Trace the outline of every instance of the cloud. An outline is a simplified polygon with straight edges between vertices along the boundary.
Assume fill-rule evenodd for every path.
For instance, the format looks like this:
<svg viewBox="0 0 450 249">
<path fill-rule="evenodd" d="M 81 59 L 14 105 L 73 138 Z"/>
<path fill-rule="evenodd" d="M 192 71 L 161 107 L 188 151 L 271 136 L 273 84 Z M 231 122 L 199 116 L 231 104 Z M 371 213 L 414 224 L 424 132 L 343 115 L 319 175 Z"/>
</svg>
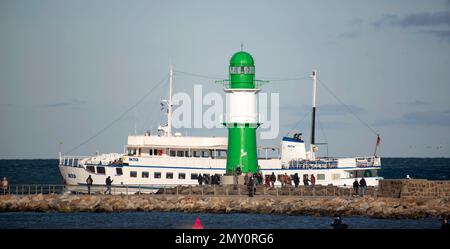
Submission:
<svg viewBox="0 0 450 249">
<path fill-rule="evenodd" d="M 1 107 L 6 107 L 9 108 L 17 106 L 16 105 L 9 103 L 5 103 L 7 104 L 0 104 Z"/>
<path fill-rule="evenodd" d="M 86 101 L 75 99 L 74 99 L 71 101 L 50 103 L 42 105 L 42 107 L 47 108 L 69 108 L 75 110 L 80 110 L 86 103 Z"/>
<path fill-rule="evenodd" d="M 375 28 L 379 29 L 387 27 L 417 28 L 421 28 L 425 30 L 419 30 L 414 33 L 419 34 L 423 34 L 433 36 L 437 38 L 441 41 L 450 42 L 450 11 L 440 11 L 431 13 L 427 12 L 413 13 L 402 17 L 392 14 L 386 14 L 381 18 L 375 22 L 372 23 Z"/>
<path fill-rule="evenodd" d="M 308 117 L 308 119 L 305 119 L 300 122 L 297 121 L 285 122 L 281 125 L 282 130 L 291 131 L 291 133 L 299 132 L 303 132 L 304 135 L 310 135 L 311 123 L 311 117 Z M 348 127 L 348 123 L 340 121 L 336 121 L 328 122 L 322 121 L 318 118 L 316 121 L 316 133 L 322 134 L 323 130 L 321 129 L 324 129 L 326 134 L 326 130 L 331 129 L 342 129 L 346 127 Z"/>
<path fill-rule="evenodd" d="M 373 123 L 374 126 L 388 126 L 395 125 L 418 126 L 450 126 L 450 108 L 449 110 L 439 111 L 417 112 L 407 113 L 403 115 L 398 119 L 382 120 Z"/>
<path fill-rule="evenodd" d="M 360 36 L 361 33 L 357 31 L 353 32 L 348 32 L 340 33 L 338 36 L 338 38 L 345 39 L 350 39 L 355 38 L 359 36 Z"/>
<path fill-rule="evenodd" d="M 359 25 L 357 26 L 364 24 L 364 20 L 360 18 L 355 18 L 351 20 L 350 21 L 349 23 L 353 25 Z"/>
<path fill-rule="evenodd" d="M 343 105 L 331 104 L 325 104 L 323 105 L 318 105 L 317 110 L 317 112 L 321 115 L 343 115 L 350 114 L 349 110 L 344 106 Z M 352 105 L 347 105 L 347 106 L 352 112 L 356 114 L 360 114 L 366 112 L 366 109 L 363 108 L 358 106 Z"/>
<path fill-rule="evenodd" d="M 419 31 L 416 33 L 427 34 L 434 36 L 438 38 L 442 41 L 450 42 L 450 30 L 428 30 L 424 31 Z"/>
<path fill-rule="evenodd" d="M 421 106 L 427 106 L 431 105 L 431 103 L 419 100 L 413 100 L 415 101 L 403 102 L 396 102 L 396 104 L 404 105 Z"/>
<path fill-rule="evenodd" d="M 450 26 L 450 11 L 440 11 L 432 13 L 425 12 L 409 14 L 403 17 L 400 17 L 396 15 L 390 14 L 385 14 L 382 18 L 372 24 L 378 28 L 389 26 L 398 26 L 406 28 L 407 27 L 419 27 L 442 26 Z"/>
</svg>

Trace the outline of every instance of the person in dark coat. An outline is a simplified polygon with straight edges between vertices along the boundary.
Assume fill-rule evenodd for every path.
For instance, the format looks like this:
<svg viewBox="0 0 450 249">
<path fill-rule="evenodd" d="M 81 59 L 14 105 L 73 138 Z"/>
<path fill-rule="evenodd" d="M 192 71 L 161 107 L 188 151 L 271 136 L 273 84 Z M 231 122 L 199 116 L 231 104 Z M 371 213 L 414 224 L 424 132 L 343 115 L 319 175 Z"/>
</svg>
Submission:
<svg viewBox="0 0 450 249">
<path fill-rule="evenodd" d="M 309 185 L 309 181 L 310 181 L 308 177 L 308 175 L 304 175 L 303 178 L 303 182 L 305 186 L 308 186 Z"/>
<path fill-rule="evenodd" d="M 90 174 L 86 180 L 86 182 L 88 190 L 88 194 L 90 195 L 90 190 L 93 183 L 93 180 Z"/>
<path fill-rule="evenodd" d="M 105 181 L 107 189 L 106 190 L 104 193 L 105 195 L 108 191 L 109 195 L 111 195 L 111 185 L 113 181 L 109 175 L 106 179 L 106 183 Z"/>
<path fill-rule="evenodd" d="M 293 180 L 296 188 L 297 187 L 299 186 L 299 182 L 300 180 L 298 174 L 299 173 L 295 173 L 293 177 Z"/>
<path fill-rule="evenodd" d="M 271 186 L 274 187 L 274 183 L 276 182 L 276 177 L 273 171 L 270 177 Z"/>
<path fill-rule="evenodd" d="M 199 174 L 197 179 L 200 186 L 203 184 L 203 176 L 200 174 Z"/>
<path fill-rule="evenodd" d="M 249 172 L 245 174 L 244 179 L 244 184 L 247 185 L 248 185 L 249 180 L 251 177 L 252 176 L 250 172 Z"/>
<path fill-rule="evenodd" d="M 211 184 L 210 183 L 210 181 L 208 180 L 210 180 L 208 176 L 209 175 L 203 174 L 203 180 L 205 185 Z"/>
<path fill-rule="evenodd" d="M 263 183 L 263 175 L 259 172 L 257 176 L 258 176 L 258 185 L 264 184 Z"/>
<path fill-rule="evenodd" d="M 347 225 L 343 223 L 342 224 L 342 220 L 340 216 L 338 215 L 334 215 L 335 218 L 334 221 L 330 226 L 332 226 L 334 230 L 335 229 L 347 229 L 348 225 Z"/>
<path fill-rule="evenodd" d="M 239 165 L 236 169 L 236 173 L 238 176 L 242 174 L 241 166 L 240 168 Z"/>
<path fill-rule="evenodd" d="M 364 196 L 367 185 L 365 180 L 363 176 L 359 183 L 359 186 L 361 190 L 360 192 L 361 196 Z"/>
<path fill-rule="evenodd" d="M 255 188 L 255 181 L 253 177 L 249 177 L 249 179 L 247 185 L 248 195 L 249 197 L 253 197 L 254 196 Z"/>
<path fill-rule="evenodd" d="M 353 183 L 354 194 L 357 195 L 358 195 L 359 184 L 357 179 L 355 177 L 355 181 Z"/>
<path fill-rule="evenodd" d="M 221 177 L 218 173 L 216 176 L 217 185 L 220 185 L 221 183 Z"/>
</svg>

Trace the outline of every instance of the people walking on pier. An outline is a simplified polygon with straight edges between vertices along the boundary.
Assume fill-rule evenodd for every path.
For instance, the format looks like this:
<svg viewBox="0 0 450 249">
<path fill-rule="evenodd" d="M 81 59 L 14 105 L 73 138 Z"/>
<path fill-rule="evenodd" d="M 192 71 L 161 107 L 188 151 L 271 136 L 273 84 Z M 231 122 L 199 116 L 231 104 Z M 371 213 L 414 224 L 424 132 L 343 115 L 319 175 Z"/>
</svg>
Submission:
<svg viewBox="0 0 450 249">
<path fill-rule="evenodd" d="M 109 195 L 111 195 L 111 185 L 113 181 L 109 175 L 106 179 L 106 188 L 107 188 L 105 192 L 104 193 L 105 195 L 108 191 Z"/>
<path fill-rule="evenodd" d="M 238 176 L 242 174 L 241 166 L 240 168 L 239 165 L 236 169 L 236 173 Z"/>
<path fill-rule="evenodd" d="M 4 195 L 8 193 L 8 189 L 9 183 L 7 179 L 7 177 L 4 177 L 2 180 L 0 186 L 1 184 L 2 194 L 4 194 Z"/>
<path fill-rule="evenodd" d="M 211 183 L 210 180 L 210 176 L 206 174 L 203 174 L 203 180 L 205 185 L 209 185 Z"/>
<path fill-rule="evenodd" d="M 90 174 L 86 180 L 86 182 L 88 190 L 88 193 L 90 196 L 91 192 L 90 194 L 91 187 L 93 183 L 93 180 Z"/>
<path fill-rule="evenodd" d="M 251 175 L 248 180 L 247 186 L 248 194 L 249 197 L 253 197 L 254 196 L 255 188 L 255 182 L 253 177 Z"/>
<path fill-rule="evenodd" d="M 299 186 L 299 182 L 300 180 L 298 174 L 299 173 L 295 173 L 293 178 L 294 184 L 296 188 Z"/>
<path fill-rule="evenodd" d="M 273 171 L 270 177 L 271 185 L 273 188 L 274 186 L 275 181 L 276 183 L 276 177 Z"/>
<path fill-rule="evenodd" d="M 307 174 L 306 174 L 304 175 L 303 176 L 303 182 L 305 186 L 308 186 L 310 181 L 310 179 L 309 179 Z"/>
<path fill-rule="evenodd" d="M 248 185 L 249 181 L 252 176 L 253 175 L 249 172 L 247 172 L 244 177 L 244 184 L 247 185 Z"/>
<path fill-rule="evenodd" d="M 291 186 L 292 184 L 292 180 L 290 176 L 285 173 L 285 180 L 287 185 Z"/>
<path fill-rule="evenodd" d="M 359 184 L 357 178 L 355 178 L 355 181 L 353 183 L 354 195 L 358 196 L 356 195 L 358 195 Z"/>
<path fill-rule="evenodd" d="M 263 175 L 259 172 L 257 173 L 258 185 L 262 185 L 263 183 Z"/>
<path fill-rule="evenodd" d="M 265 183 L 264 184 L 266 188 L 270 187 L 271 186 L 271 182 L 270 177 L 269 175 L 265 175 Z"/>
<path fill-rule="evenodd" d="M 199 174 L 197 179 L 200 186 L 203 184 L 203 178 L 202 174 Z"/>
<path fill-rule="evenodd" d="M 315 186 L 316 179 L 314 175 L 315 174 L 311 174 L 311 178 L 310 182 L 311 180 L 311 185 L 314 186 Z"/>
<path fill-rule="evenodd" d="M 361 190 L 360 193 L 361 196 L 364 196 L 367 185 L 365 180 L 364 177 L 362 177 L 359 183 L 359 186 Z"/>
</svg>

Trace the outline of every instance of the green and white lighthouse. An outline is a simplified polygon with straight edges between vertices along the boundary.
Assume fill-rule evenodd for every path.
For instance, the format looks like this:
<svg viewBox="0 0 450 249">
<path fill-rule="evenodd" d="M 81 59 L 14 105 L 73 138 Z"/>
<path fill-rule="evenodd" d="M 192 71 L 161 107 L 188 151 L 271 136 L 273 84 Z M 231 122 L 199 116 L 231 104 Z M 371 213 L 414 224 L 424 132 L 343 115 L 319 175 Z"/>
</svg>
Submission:
<svg viewBox="0 0 450 249">
<path fill-rule="evenodd" d="M 239 51 L 231 57 L 229 68 L 229 80 L 220 81 L 224 86 L 224 90 L 227 96 L 227 112 L 224 119 L 224 124 L 228 129 L 228 149 L 226 170 L 226 174 L 230 175 L 235 172 L 237 167 L 240 167 L 243 173 L 249 172 L 254 173 L 258 171 L 256 130 L 259 125 L 259 117 L 257 109 L 257 95 L 260 90 L 259 87 L 266 82 L 255 80 L 255 66 L 253 58 L 250 54 L 244 51 Z"/>
</svg>

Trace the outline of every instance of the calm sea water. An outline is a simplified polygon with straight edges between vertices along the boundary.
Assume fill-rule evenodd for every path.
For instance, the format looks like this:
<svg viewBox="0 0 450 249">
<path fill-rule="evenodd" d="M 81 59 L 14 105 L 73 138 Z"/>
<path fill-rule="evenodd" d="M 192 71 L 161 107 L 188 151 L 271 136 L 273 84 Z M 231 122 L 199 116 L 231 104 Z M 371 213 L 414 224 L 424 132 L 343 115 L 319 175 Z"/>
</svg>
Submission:
<svg viewBox="0 0 450 249">
<path fill-rule="evenodd" d="M 279 215 L 247 214 L 195 214 L 171 212 L 133 212 L 111 213 L 53 213 L 15 212 L 17 213 L 0 213 L 0 228 L 119 228 L 190 228 L 198 216 L 206 228 L 220 229 L 225 228 L 254 228 L 258 229 L 281 228 L 304 228 L 325 229 L 330 228 L 329 224 L 333 221 L 332 217 L 299 216 Z M 413 178 L 440 180 L 450 180 L 450 158 L 382 158 L 383 166 L 379 173 L 382 177 L 392 179 L 404 178 L 408 174 Z M 11 184 L 38 184 L 42 183 L 61 184 L 61 179 L 57 166 L 58 160 L 0 160 L 0 177 L 7 176 Z M 365 217 L 343 217 L 345 223 L 351 228 L 359 229 L 382 228 L 402 228 L 413 229 L 417 228 L 438 229 L 441 223 L 441 219 L 431 218 L 415 220 L 409 219 L 376 219 Z"/>
<path fill-rule="evenodd" d="M 42 228 L 55 229 L 66 228 L 83 229 L 90 228 L 103 229 L 108 228 L 141 229 L 186 229 L 191 228 L 198 216 L 205 228 L 214 229 L 331 229 L 330 225 L 333 221 L 333 217 L 297 216 L 262 214 L 203 214 L 168 212 L 134 212 L 112 213 L 40 213 L 22 212 L 20 213 L 0 213 L 0 228 L 16 228 L 14 229 L 26 228 L 37 229 Z M 429 219 L 431 218 L 417 220 L 407 219 L 376 219 L 364 217 L 343 217 L 343 222 L 347 224 L 350 229 L 434 229 L 439 229 L 441 224 L 440 219 Z"/>
</svg>

